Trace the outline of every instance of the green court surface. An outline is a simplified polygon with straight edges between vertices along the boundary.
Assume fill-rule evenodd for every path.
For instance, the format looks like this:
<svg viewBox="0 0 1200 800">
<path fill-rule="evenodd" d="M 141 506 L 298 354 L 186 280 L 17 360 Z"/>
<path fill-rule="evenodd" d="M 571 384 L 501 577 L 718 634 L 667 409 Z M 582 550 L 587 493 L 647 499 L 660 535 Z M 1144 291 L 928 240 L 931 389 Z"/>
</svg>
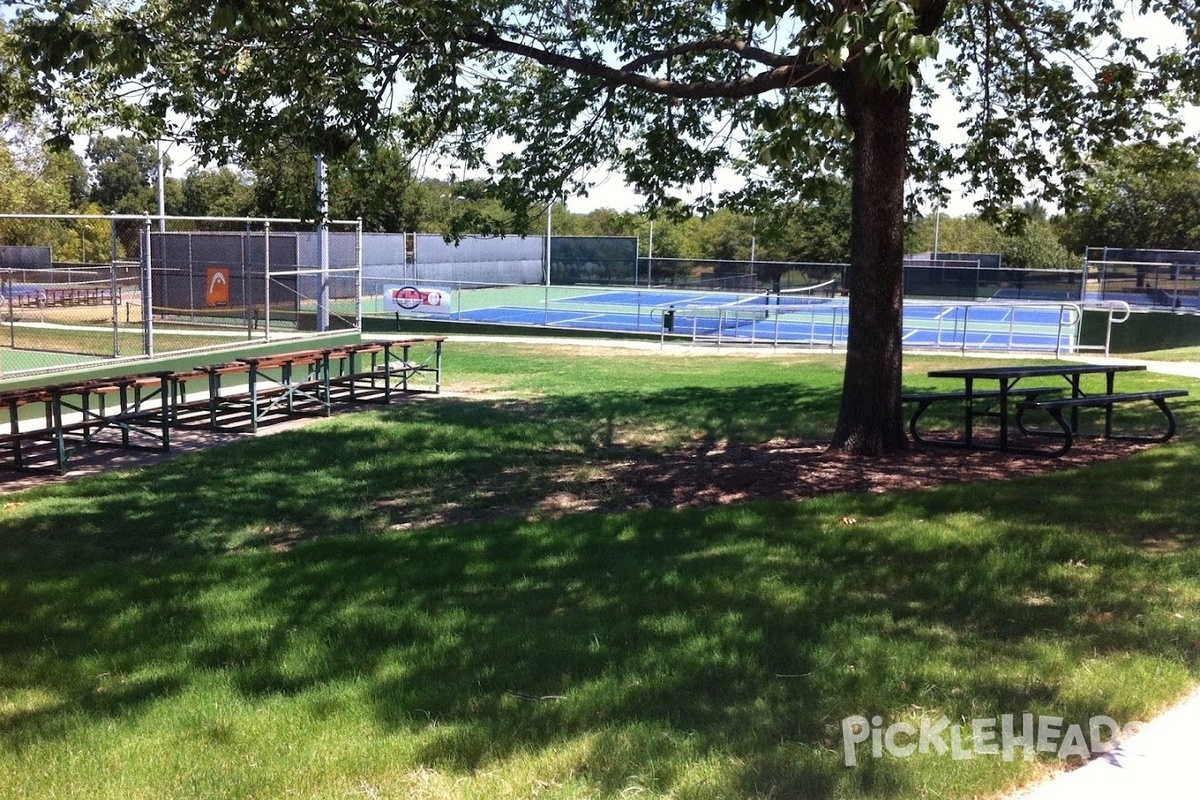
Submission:
<svg viewBox="0 0 1200 800">
<path fill-rule="evenodd" d="M 16 371 L 43 369 L 50 369 L 85 363 L 96 360 L 95 356 L 51 352 L 36 350 L 15 350 L 10 347 L 0 347 L 0 375 L 5 376 Z"/>
</svg>

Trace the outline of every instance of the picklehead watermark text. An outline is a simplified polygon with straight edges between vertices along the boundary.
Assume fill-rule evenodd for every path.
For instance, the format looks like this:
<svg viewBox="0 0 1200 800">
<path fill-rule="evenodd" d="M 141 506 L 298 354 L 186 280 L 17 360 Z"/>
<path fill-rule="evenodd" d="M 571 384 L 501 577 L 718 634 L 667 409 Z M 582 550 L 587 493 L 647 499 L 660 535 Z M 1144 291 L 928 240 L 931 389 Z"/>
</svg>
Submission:
<svg viewBox="0 0 1200 800">
<path fill-rule="evenodd" d="M 1109 716 L 1092 716 L 1086 724 L 1073 723 L 1068 725 L 1063 717 L 1026 713 L 952 723 L 944 716 L 935 720 L 922 718 L 917 724 L 901 721 L 885 725 L 882 717 L 851 716 L 843 719 L 841 725 L 844 761 L 847 766 L 856 766 L 860 757 L 860 744 L 874 758 L 889 756 L 904 758 L 917 754 L 947 755 L 957 761 L 981 756 L 998 756 L 1007 762 L 1013 760 L 1019 748 L 1024 761 L 1032 761 L 1038 753 L 1052 754 L 1062 760 L 1074 756 L 1086 759 L 1097 753 L 1109 752 L 1142 723 L 1132 722 L 1121 725 Z"/>
</svg>

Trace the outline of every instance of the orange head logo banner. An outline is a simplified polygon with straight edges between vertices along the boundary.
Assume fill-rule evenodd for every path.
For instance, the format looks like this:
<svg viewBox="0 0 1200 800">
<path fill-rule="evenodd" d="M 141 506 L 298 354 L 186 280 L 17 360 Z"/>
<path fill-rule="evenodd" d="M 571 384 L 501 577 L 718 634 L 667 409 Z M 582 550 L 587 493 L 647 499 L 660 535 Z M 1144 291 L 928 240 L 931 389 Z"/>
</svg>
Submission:
<svg viewBox="0 0 1200 800">
<path fill-rule="evenodd" d="M 206 302 L 207 307 L 215 307 L 228 306 L 230 301 L 230 282 L 231 270 L 226 267 L 211 267 L 207 269 Z"/>
</svg>

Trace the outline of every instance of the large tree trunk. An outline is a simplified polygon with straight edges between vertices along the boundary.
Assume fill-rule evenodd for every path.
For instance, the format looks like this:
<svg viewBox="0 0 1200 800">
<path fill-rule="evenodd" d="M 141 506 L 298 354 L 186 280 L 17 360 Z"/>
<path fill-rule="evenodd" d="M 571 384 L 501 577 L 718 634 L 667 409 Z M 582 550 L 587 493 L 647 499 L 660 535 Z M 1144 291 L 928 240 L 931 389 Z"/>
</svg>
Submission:
<svg viewBox="0 0 1200 800">
<path fill-rule="evenodd" d="M 883 89 L 859 69 L 852 69 L 839 91 L 853 135 L 851 262 L 848 280 L 849 300 L 849 335 L 840 411 L 831 447 L 862 455 L 879 455 L 903 451 L 907 446 L 901 403 L 905 168 L 911 93 L 908 89 Z"/>
</svg>

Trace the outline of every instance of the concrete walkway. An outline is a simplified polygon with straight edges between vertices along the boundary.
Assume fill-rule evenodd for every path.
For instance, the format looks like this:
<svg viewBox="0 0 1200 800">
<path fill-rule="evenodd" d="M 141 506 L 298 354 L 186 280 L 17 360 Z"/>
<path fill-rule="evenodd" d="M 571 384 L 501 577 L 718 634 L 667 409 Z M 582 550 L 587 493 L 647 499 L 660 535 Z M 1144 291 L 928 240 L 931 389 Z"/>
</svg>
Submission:
<svg viewBox="0 0 1200 800">
<path fill-rule="evenodd" d="M 1200 760 L 1195 749 L 1200 731 L 1200 688 L 1180 704 L 1148 723 L 1116 748 L 1075 770 L 1051 776 L 1046 781 L 1012 796 L 1009 800 L 1132 800 L 1136 798 L 1153 798 L 1196 797 L 1200 791 Z"/>
<path fill-rule="evenodd" d="M 1116 749 L 1099 757 L 1078 769 L 1049 777 L 1046 781 L 1013 796 L 1010 800 L 1127 800 L 1134 798 L 1200 797 L 1200 759 L 1196 746 L 1200 739 L 1200 687 L 1180 704 L 1150 722 Z M 1086 357 L 1079 360 L 1100 363 L 1141 363 L 1153 372 L 1200 379 L 1200 363 L 1139 360 L 1110 357 Z"/>
<path fill-rule="evenodd" d="M 1192 361 L 1182 361 L 1176 362 L 1135 359 L 1116 357 L 1086 356 L 1075 356 L 1070 359 L 1088 363 L 1141 364 L 1146 366 L 1148 371 L 1191 378 L 1200 378 L 1200 362 Z"/>
</svg>

